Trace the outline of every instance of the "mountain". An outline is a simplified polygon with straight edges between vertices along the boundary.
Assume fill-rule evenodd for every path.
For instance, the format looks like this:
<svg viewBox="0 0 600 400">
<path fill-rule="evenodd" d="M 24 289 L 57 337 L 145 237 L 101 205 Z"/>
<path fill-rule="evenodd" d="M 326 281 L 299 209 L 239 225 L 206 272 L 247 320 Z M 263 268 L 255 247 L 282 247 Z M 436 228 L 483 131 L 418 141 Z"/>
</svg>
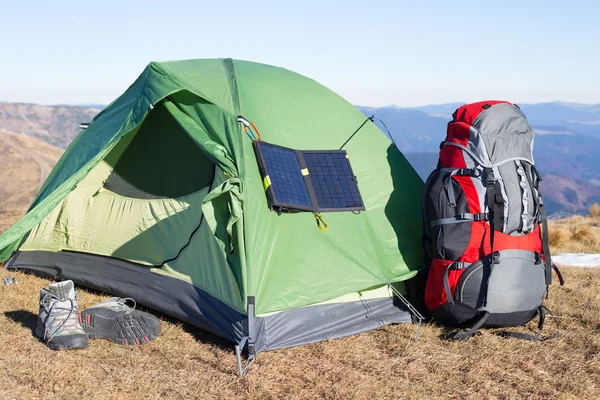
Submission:
<svg viewBox="0 0 600 400">
<path fill-rule="evenodd" d="M 457 103 L 452 103 L 429 105 L 422 106 L 411 108 L 414 110 L 420 111 L 426 113 L 431 116 L 435 116 L 442 117 L 447 119 L 451 119 L 451 116 L 458 107 L 462 106 L 466 102 L 455 102 Z"/>
<path fill-rule="evenodd" d="M 448 121 L 448 118 L 437 117 L 433 117 L 422 111 L 402 108 L 392 106 L 379 108 L 357 106 L 357 108 L 367 116 L 374 115 L 378 118 L 383 121 L 393 135 L 394 143 L 404 152 L 425 152 L 437 149 L 442 138 L 440 138 L 440 132 L 445 132 Z M 375 122 L 383 132 L 387 131 L 380 121 L 376 120 Z"/>
<path fill-rule="evenodd" d="M 107 106 L 103 104 L 91 103 L 85 103 L 83 104 L 79 104 L 78 106 L 86 108 L 90 108 L 99 110 L 100 111 L 102 110 Z"/>
<path fill-rule="evenodd" d="M 0 102 L 0 128 L 9 131 L 33 137 L 62 148 L 66 148 L 77 135 L 80 131 L 78 127 L 81 122 L 89 122 L 100 110 L 96 108 L 77 106 L 60 105 L 54 106 L 46 106 L 31 104 Z"/>
<path fill-rule="evenodd" d="M 600 123 L 600 105 L 586 105 L 574 103 L 568 103 L 555 102 L 551 103 L 525 104 L 519 104 L 523 112 L 527 115 L 528 119 L 532 124 L 553 122 L 574 123 Z"/>
<path fill-rule="evenodd" d="M 3 170 L 0 176 L 0 232 L 4 230 L 22 216 L 29 206 L 48 175 L 62 154 L 63 150 L 40 140 L 0 129 L 0 155 Z"/>
</svg>

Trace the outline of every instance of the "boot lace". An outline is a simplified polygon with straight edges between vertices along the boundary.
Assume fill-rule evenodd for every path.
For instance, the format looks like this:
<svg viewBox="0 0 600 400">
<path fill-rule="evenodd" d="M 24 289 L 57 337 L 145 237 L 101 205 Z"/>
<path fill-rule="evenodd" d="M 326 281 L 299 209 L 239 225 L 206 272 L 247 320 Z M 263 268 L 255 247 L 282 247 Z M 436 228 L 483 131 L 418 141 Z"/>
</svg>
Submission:
<svg viewBox="0 0 600 400">
<path fill-rule="evenodd" d="M 47 312 L 47 316 L 44 320 L 44 340 L 50 340 L 58 333 L 74 314 L 74 310 L 77 308 L 76 304 L 76 300 L 68 299 L 70 303 L 70 307 L 68 308 L 57 306 L 58 302 L 59 301 L 55 301 L 50 307 Z M 63 319 L 59 325 L 52 333 L 48 335 L 49 329 L 49 321 L 51 317 L 53 321 Z"/>
</svg>

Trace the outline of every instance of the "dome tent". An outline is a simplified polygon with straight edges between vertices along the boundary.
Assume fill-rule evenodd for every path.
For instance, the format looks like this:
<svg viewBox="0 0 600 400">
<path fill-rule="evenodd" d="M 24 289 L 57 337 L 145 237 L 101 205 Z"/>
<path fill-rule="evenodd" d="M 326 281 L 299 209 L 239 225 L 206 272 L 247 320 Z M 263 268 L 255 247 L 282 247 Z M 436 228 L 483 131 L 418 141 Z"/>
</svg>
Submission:
<svg viewBox="0 0 600 400">
<path fill-rule="evenodd" d="M 253 144 L 238 119 L 240 115 L 256 124 L 266 142 L 292 149 L 311 150 L 338 149 L 366 118 L 349 103 L 317 82 L 281 68 L 227 58 L 151 63 L 129 89 L 93 119 L 68 148 L 44 184 L 27 214 L 0 237 L 0 259 L 8 261 L 8 267 L 74 280 L 77 284 L 121 296 L 134 297 L 138 302 L 242 345 L 249 339 L 256 352 L 350 335 L 391 323 L 410 322 L 410 314 L 394 305 L 390 283 L 402 291 L 402 282 L 414 276 L 422 264 L 420 202 L 424 184 L 403 156 L 370 121 L 345 146 L 364 204 L 364 211 L 324 213 L 330 228 L 322 232 L 309 212 L 277 213 L 270 209 Z"/>
</svg>

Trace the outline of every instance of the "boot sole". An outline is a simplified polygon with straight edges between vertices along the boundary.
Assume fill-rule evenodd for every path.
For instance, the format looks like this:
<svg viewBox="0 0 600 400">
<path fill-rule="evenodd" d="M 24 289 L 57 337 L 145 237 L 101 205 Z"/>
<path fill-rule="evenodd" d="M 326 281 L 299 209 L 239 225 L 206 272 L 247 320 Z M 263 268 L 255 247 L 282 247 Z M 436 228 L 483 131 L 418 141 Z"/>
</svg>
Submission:
<svg viewBox="0 0 600 400">
<path fill-rule="evenodd" d="M 45 344 L 52 350 L 71 350 L 84 349 L 88 347 L 88 337 L 82 334 L 76 335 L 71 335 L 63 337 L 56 336 L 50 341 Z M 35 335 L 39 338 L 43 340 L 44 333 L 37 327 L 35 331 Z"/>
<path fill-rule="evenodd" d="M 135 310 L 131 312 L 117 317 L 104 317 L 91 312 L 87 313 L 85 311 L 80 314 L 80 324 L 90 339 L 96 339 L 100 338 L 109 340 L 117 344 L 134 346 L 146 344 L 158 337 L 160 333 L 160 323 L 159 319 L 152 315 L 141 311 Z"/>
</svg>

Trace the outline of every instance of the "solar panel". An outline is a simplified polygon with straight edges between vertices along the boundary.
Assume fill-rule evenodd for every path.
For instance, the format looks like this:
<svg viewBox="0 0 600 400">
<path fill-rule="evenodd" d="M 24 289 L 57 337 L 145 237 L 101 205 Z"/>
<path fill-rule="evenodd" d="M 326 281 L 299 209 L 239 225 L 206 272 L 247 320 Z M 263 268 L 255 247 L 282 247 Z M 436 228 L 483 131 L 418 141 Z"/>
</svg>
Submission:
<svg viewBox="0 0 600 400">
<path fill-rule="evenodd" d="M 274 203 L 280 204 L 295 205 L 303 207 L 312 208 L 313 204 L 310 198 L 306 183 L 301 171 L 296 151 L 282 147 L 261 143 L 260 148 L 264 162 L 264 166 L 270 181 L 270 186 Z"/>
<path fill-rule="evenodd" d="M 277 211 L 357 211 L 365 209 L 346 152 L 342 150 L 320 151 L 299 151 L 274 145 L 260 141 L 255 141 L 254 146 L 265 187 L 270 208 Z"/>
<path fill-rule="evenodd" d="M 310 173 L 310 178 L 317 200 L 320 209 L 364 209 L 363 205 L 354 176 L 345 152 L 305 152 L 303 154 L 306 165 Z"/>
</svg>

